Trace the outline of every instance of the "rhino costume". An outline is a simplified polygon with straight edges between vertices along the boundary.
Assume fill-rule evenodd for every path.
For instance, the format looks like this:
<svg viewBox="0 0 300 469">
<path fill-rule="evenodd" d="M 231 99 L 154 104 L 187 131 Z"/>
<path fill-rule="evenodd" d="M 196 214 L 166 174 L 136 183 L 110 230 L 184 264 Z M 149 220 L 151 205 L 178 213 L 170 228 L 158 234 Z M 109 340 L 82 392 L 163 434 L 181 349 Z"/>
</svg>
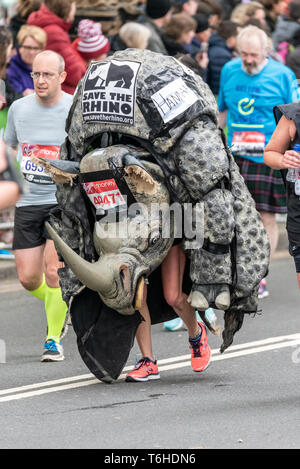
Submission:
<svg viewBox="0 0 300 469">
<path fill-rule="evenodd" d="M 97 281 L 90 278 L 107 276 L 100 262 L 105 249 L 98 245 L 97 228 L 97 207 L 92 208 L 82 188 L 85 184 L 99 179 L 99 172 L 104 171 L 102 179 L 112 177 L 119 182 L 125 179 L 127 183 L 127 193 L 137 202 L 139 191 L 128 176 L 128 167 L 140 168 L 143 173 L 142 179 L 147 180 L 148 173 L 150 186 L 166 185 L 172 201 L 192 205 L 192 223 L 201 218 L 204 237 L 202 244 L 196 239 L 191 250 L 191 241 L 183 233 L 183 245 L 188 259 L 183 289 L 189 296 L 188 300 L 194 308 L 203 311 L 210 306 L 225 311 L 222 352 L 231 344 L 235 333 L 242 326 L 244 314 L 257 312 L 257 294 L 259 282 L 267 274 L 269 259 L 269 243 L 259 215 L 217 122 L 218 113 L 215 100 L 207 85 L 189 69 L 173 58 L 146 51 L 129 49 L 118 52 L 101 62 L 92 63 L 77 89 L 67 122 L 66 129 L 68 136 L 61 150 L 61 160 L 52 164 L 53 173 L 67 173 L 71 184 L 66 184 L 66 179 L 56 177 L 59 208 L 52 215 L 50 233 L 67 266 L 59 271 L 63 296 L 69 307 L 81 357 L 93 373 L 100 379 L 108 382 L 118 377 L 127 359 L 141 317 L 137 311 L 125 311 L 116 303 L 105 301 L 105 295 L 97 294 Z M 163 299 L 159 266 L 173 242 L 171 233 L 169 241 L 157 252 L 158 262 L 148 263 L 143 275 L 149 278 L 148 302 L 152 323 L 162 322 L 176 316 Z M 131 303 L 139 285 L 137 279 L 132 285 Z M 160 167 L 160 172 L 153 171 L 149 157 Z M 128 274 L 117 264 L 123 276 Z M 74 262 L 71 250 L 76 253 Z"/>
</svg>

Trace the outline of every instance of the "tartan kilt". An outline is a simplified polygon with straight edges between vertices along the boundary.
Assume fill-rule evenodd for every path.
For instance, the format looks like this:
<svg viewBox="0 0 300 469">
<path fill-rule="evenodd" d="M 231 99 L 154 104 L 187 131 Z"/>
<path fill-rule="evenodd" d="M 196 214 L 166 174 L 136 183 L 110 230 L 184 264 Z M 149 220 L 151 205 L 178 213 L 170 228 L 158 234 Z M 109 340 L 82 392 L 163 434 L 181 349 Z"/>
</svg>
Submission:
<svg viewBox="0 0 300 469">
<path fill-rule="evenodd" d="M 262 211 L 274 213 L 287 213 L 287 207 L 286 190 L 279 170 L 275 170 L 262 163 L 258 163 L 242 157 L 234 156 L 236 162 L 244 179 L 249 191 L 251 194 L 256 204 L 256 208 L 258 211 Z"/>
</svg>

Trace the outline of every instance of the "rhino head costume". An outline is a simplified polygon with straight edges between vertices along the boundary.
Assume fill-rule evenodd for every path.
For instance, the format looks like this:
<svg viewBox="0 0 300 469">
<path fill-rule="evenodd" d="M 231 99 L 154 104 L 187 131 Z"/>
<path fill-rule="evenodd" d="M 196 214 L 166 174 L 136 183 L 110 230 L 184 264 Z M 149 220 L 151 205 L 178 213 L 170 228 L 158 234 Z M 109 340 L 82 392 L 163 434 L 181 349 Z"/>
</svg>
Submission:
<svg viewBox="0 0 300 469">
<path fill-rule="evenodd" d="M 102 381 L 117 379 L 126 361 L 142 316 L 137 312 L 144 279 L 148 279 L 148 302 L 152 323 L 159 323 L 177 316 L 163 299 L 159 266 L 173 243 L 172 229 L 168 239 L 161 235 L 161 220 L 154 218 L 148 228 L 142 220 L 141 229 L 157 231 L 154 245 L 150 237 L 133 237 L 121 242 L 118 236 L 103 238 L 103 226 L 110 226 L 109 217 L 118 212 L 118 218 L 113 218 L 113 224 L 121 226 L 122 206 L 108 210 L 95 183 L 112 180 L 116 183 L 116 190 L 126 181 L 122 196 L 129 196 L 129 205 L 141 202 L 147 207 L 151 200 L 162 202 L 174 201 L 182 206 L 191 205 L 190 223 L 194 226 L 200 220 L 203 237 L 199 239 L 195 230 L 190 237 L 182 233 L 182 245 L 188 257 L 183 288 L 192 306 L 203 313 L 209 306 L 225 311 L 222 352 L 232 343 L 234 334 L 241 327 L 245 313 L 255 313 L 257 309 L 257 294 L 259 282 L 267 274 L 269 259 L 269 243 L 259 215 L 217 122 L 218 113 L 215 100 L 207 85 L 189 69 L 173 58 L 146 51 L 126 49 L 100 62 L 92 63 L 78 87 L 67 121 L 68 136 L 62 147 L 59 161 L 45 163 L 57 183 L 57 196 L 59 207 L 52 214 L 49 230 L 66 265 L 60 272 L 63 296 L 69 307 L 80 353 L 90 370 Z M 138 174 L 147 183 L 141 190 Z M 136 214 L 132 217 L 140 219 L 146 214 Z M 96 190 L 96 203 L 90 196 Z M 116 336 L 119 348 L 116 353 Z"/>
<path fill-rule="evenodd" d="M 93 235 L 94 246 L 99 258 L 96 262 L 91 263 L 81 257 L 60 238 L 51 225 L 47 224 L 48 230 L 64 260 L 82 283 L 92 290 L 98 292 L 103 302 L 123 315 L 131 315 L 141 307 L 144 281 L 161 263 L 172 245 L 174 225 L 170 219 L 168 237 L 163 236 L 162 226 L 167 219 L 170 200 L 168 190 L 163 183 L 164 177 L 159 166 L 145 160 L 148 154 L 123 145 L 115 145 L 105 149 L 95 150 L 85 155 L 80 164 L 75 163 L 72 168 L 74 175 L 78 171 L 85 193 L 95 210 L 95 219 Z M 60 169 L 60 180 L 67 183 L 68 174 Z M 55 170 L 48 167 L 52 175 Z M 154 212 L 153 207 L 159 209 Z M 109 169 L 113 165 L 114 170 Z"/>
</svg>

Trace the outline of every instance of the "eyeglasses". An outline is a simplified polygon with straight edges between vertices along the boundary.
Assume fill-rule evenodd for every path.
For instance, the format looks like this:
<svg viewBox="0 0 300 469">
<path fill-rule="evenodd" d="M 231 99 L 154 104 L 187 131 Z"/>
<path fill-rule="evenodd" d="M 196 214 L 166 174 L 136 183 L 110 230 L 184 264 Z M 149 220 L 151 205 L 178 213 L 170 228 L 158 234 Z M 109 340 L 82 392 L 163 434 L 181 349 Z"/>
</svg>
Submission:
<svg viewBox="0 0 300 469">
<path fill-rule="evenodd" d="M 22 45 L 19 47 L 29 51 L 39 51 L 43 49 L 40 47 L 34 47 Z"/>
<path fill-rule="evenodd" d="M 31 77 L 35 80 L 37 80 L 41 77 L 42 77 L 47 81 L 51 80 L 53 79 L 55 75 L 60 75 L 58 74 L 46 72 L 32 72 L 30 73 Z"/>
</svg>

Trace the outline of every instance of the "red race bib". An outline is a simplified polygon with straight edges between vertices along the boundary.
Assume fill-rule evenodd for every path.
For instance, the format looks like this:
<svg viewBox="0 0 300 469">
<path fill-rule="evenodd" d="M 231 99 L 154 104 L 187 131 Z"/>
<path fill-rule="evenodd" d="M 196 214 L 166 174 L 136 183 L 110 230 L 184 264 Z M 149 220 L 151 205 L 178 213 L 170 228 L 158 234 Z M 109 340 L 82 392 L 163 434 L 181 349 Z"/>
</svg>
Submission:
<svg viewBox="0 0 300 469">
<path fill-rule="evenodd" d="M 40 158 L 50 159 L 54 160 L 58 160 L 59 156 L 60 146 L 45 145 L 22 143 L 22 153 L 21 170 L 24 176 L 27 181 L 39 184 L 54 184 L 50 176 L 46 175 L 44 168 L 37 165 L 30 160 L 32 156 Z"/>
<path fill-rule="evenodd" d="M 83 183 L 83 187 L 85 191 L 91 202 L 92 202 L 96 209 L 101 208 L 107 210 L 113 208 L 117 206 L 126 205 L 126 203 L 114 179 L 107 179 L 107 180 L 88 182 Z"/>
<path fill-rule="evenodd" d="M 265 136 L 263 133 L 256 131 L 235 131 L 233 135 L 231 151 L 236 155 L 241 156 L 260 157 L 263 155 L 265 144 Z"/>
</svg>

